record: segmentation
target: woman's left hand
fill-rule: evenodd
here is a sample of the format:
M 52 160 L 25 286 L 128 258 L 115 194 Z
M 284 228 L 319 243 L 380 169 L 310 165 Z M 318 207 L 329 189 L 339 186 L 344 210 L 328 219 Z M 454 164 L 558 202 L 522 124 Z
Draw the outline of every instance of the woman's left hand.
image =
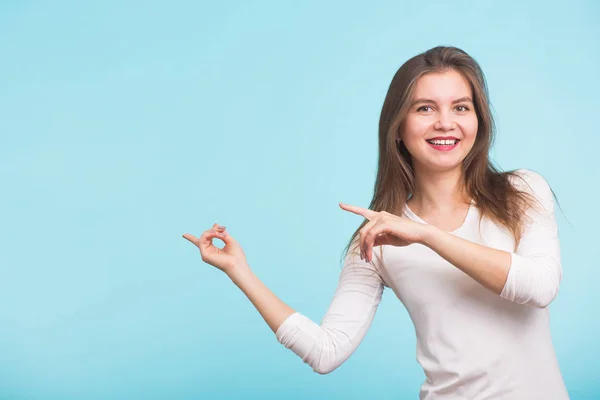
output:
M 372 256 L 372 248 L 381 245 L 406 246 L 415 243 L 423 243 L 427 233 L 428 225 L 414 221 L 410 219 L 392 214 L 385 211 L 380 212 L 355 206 L 338 203 L 342 209 L 362 216 L 370 221 L 359 231 L 360 235 L 360 242 L 361 258 L 370 263 Z

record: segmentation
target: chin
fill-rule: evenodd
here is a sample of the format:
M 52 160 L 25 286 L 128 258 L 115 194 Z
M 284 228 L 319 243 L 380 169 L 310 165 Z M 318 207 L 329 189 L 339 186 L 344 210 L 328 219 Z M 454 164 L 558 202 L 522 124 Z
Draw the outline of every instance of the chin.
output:
M 462 167 L 462 163 L 457 163 L 459 164 L 445 165 L 440 165 L 438 164 L 430 166 L 428 169 L 429 170 L 437 172 L 445 172 L 452 171 L 456 169 L 460 169 Z
M 459 159 L 447 160 L 431 160 L 419 161 L 419 163 L 423 169 L 427 171 L 440 172 L 446 172 L 461 168 L 464 158 Z

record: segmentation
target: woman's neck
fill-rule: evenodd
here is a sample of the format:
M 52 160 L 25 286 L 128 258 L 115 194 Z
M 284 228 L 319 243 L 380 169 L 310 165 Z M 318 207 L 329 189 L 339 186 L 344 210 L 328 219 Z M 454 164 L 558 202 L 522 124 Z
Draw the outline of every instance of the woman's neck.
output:
M 452 212 L 457 209 L 463 208 L 469 203 L 465 195 L 464 180 L 461 166 L 452 170 L 439 172 L 435 171 L 425 171 L 415 168 L 415 190 L 408 202 L 410 207 L 414 212 L 425 214 L 424 210 L 434 211 L 436 213 Z

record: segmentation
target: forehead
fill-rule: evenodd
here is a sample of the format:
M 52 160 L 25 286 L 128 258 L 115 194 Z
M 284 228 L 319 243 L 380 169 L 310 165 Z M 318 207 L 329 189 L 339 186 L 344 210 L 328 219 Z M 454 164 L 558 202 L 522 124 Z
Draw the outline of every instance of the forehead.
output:
M 450 70 L 442 72 L 428 73 L 419 78 L 416 84 L 413 94 L 413 98 L 446 99 L 450 100 L 466 96 L 472 96 L 471 89 L 469 82 L 462 74 L 454 70 Z

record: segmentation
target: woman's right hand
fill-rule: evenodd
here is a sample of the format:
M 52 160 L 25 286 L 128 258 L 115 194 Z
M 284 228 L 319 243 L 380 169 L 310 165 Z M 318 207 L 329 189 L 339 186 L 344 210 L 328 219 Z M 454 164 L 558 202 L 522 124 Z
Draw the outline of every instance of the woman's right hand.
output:
M 203 261 L 213 266 L 230 275 L 237 269 L 243 268 L 248 268 L 245 255 L 239 243 L 230 235 L 225 231 L 225 227 L 220 227 L 215 223 L 212 228 L 206 231 L 198 238 L 188 233 L 181 235 L 186 239 L 198 247 Z M 215 237 L 223 241 L 225 245 L 222 249 L 213 245 L 212 241 Z

